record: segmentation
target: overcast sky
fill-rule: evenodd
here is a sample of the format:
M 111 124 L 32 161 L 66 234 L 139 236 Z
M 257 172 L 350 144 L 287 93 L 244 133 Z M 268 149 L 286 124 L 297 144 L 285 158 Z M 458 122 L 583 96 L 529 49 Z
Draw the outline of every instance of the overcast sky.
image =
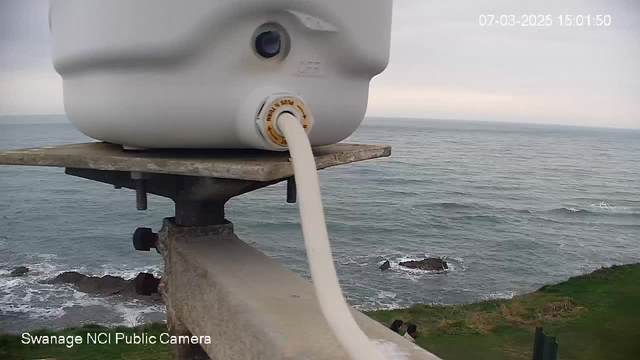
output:
M 372 81 L 368 115 L 373 116 L 538 122 L 636 128 L 640 128 L 640 0 L 538 0 L 534 1 L 498 0 L 394 0 L 394 8 L 391 59 L 388 69 Z M 25 114 L 63 114 L 61 80 L 51 66 L 50 39 L 47 20 L 48 4 L 47 0 L 0 0 L 0 115 Z M 553 25 L 549 27 L 481 27 L 478 18 L 483 14 L 496 16 L 513 14 L 517 20 L 524 14 L 553 15 Z M 611 15 L 611 27 L 560 27 L 558 16 L 567 15 Z

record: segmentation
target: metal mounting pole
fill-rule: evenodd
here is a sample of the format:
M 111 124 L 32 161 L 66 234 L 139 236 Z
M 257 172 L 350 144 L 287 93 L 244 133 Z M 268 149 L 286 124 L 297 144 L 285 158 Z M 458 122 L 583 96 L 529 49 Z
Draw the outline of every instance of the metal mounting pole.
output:
M 219 201 L 197 202 L 199 201 L 175 201 L 175 221 L 178 226 L 202 226 L 224 224 L 225 222 L 225 212 L 224 210 L 225 202 Z

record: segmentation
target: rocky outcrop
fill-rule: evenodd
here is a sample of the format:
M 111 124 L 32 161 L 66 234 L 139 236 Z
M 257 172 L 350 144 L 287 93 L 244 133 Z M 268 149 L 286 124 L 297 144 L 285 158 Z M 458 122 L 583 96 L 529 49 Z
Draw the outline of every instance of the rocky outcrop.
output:
M 75 272 L 65 272 L 48 281 L 48 283 L 55 284 L 72 284 L 80 291 L 89 294 L 103 296 L 110 296 L 117 295 L 129 298 L 139 299 L 154 302 L 158 302 L 162 300 L 157 292 L 145 291 L 144 294 L 150 294 L 150 296 L 137 295 L 136 290 L 136 280 L 125 280 L 124 278 L 107 275 L 99 277 L 88 276 L 74 271 Z
M 422 260 L 416 261 L 412 261 L 400 262 L 399 265 L 404 267 L 429 271 L 442 271 L 448 269 L 448 265 L 446 261 L 442 259 L 438 258 L 428 258 Z
M 390 268 L 390 264 L 389 260 L 387 260 L 381 265 L 380 265 L 379 269 L 383 271 L 386 270 Z
M 10 276 L 17 277 L 23 276 L 25 275 L 29 272 L 29 268 L 28 268 L 25 266 L 17 266 L 11 271 Z

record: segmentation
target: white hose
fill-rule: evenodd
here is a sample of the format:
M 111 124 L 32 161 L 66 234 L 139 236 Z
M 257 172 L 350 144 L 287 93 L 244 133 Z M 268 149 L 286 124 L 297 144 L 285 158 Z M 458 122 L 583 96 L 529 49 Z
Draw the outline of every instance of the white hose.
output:
M 286 138 L 294 170 L 296 186 L 298 194 L 302 228 L 315 291 L 323 314 L 334 334 L 352 359 L 357 360 L 372 360 L 381 359 L 372 343 L 359 327 L 355 321 L 343 296 L 339 285 L 330 247 L 320 192 L 319 183 L 315 160 L 308 137 L 298 119 L 289 113 L 282 113 L 277 120 L 276 126 Z

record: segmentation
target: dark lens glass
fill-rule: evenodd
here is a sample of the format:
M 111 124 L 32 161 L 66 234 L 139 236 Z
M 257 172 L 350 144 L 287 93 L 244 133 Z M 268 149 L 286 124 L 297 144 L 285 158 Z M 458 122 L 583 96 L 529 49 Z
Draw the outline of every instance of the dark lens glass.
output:
M 270 58 L 275 56 L 279 54 L 281 50 L 281 36 L 279 32 L 273 31 L 268 31 L 260 34 L 256 37 L 255 48 L 259 55 L 266 58 Z

